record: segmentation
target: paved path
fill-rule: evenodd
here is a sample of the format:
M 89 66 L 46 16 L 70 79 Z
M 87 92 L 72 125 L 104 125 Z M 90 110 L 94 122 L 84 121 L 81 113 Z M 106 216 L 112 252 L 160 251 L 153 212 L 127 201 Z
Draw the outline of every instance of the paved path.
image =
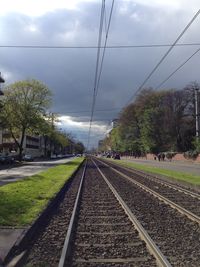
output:
M 55 160 L 43 161 L 31 162 L 21 166 L 15 167 L 8 169 L 0 170 L 0 186 L 20 180 L 31 175 L 36 174 L 42 171 L 60 164 L 63 164 L 70 161 L 74 159 L 73 156 L 72 158 Z M 20 238 L 22 234 L 25 229 L 21 229 L 9 228 L 3 227 L 5 228 L 0 228 L 0 265 L 1 267 L 1 262 L 5 257 L 10 249 L 14 245 L 18 238 Z
M 19 180 L 23 179 L 27 177 L 38 173 L 49 168 L 54 167 L 60 164 L 63 164 L 72 160 L 75 157 L 71 157 L 73 158 L 54 160 L 42 161 L 32 162 L 28 162 L 21 166 L 0 170 L 0 186 L 2 186 L 9 183 L 15 182 Z
M 144 164 L 148 166 L 152 166 L 161 168 L 166 169 L 183 172 L 192 174 L 200 176 L 200 164 L 198 163 L 179 162 L 171 161 L 173 162 L 165 161 L 160 161 L 141 159 L 133 159 L 123 158 L 121 159 L 140 164 Z

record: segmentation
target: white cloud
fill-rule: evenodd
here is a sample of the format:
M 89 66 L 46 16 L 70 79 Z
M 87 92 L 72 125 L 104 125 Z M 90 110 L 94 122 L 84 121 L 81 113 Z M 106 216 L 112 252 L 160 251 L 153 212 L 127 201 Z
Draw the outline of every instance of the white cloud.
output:
M 33 24 L 28 24 L 30 25 L 26 25 L 25 30 L 29 32 L 34 33 L 39 32 L 39 30 L 37 26 Z
M 75 121 L 71 118 L 73 117 L 67 116 L 59 116 L 59 125 L 62 125 L 66 127 L 81 128 L 83 130 L 88 130 L 90 125 L 89 121 L 87 122 L 83 122 L 79 121 L 81 122 Z M 94 122 L 92 125 L 92 129 L 93 131 L 97 131 L 98 133 L 98 131 L 102 132 L 102 133 L 106 131 L 107 126 L 106 125 L 98 124 Z
M 56 9 L 76 9 L 79 3 L 84 2 L 95 2 L 98 0 L 61 0 L 57 1 L 53 0 L 42 0 L 38 1 L 34 0 L 27 0 L 29 1 L 23 0 L 18 0 L 12 1 L 14 0 L 9 0 L 3 1 L 5 0 L 0 0 L 0 6 L 1 6 L 0 10 L 0 14 L 5 14 L 13 12 L 24 14 L 30 16 L 40 16 L 48 12 L 54 11 Z
M 3 85 L 5 86 L 16 81 L 17 80 L 21 78 L 19 74 L 17 72 L 13 72 L 4 67 L 0 65 L 1 74 L 3 78 L 4 78 L 6 83 Z
M 122 4 L 120 4 L 120 12 L 123 14 L 129 14 L 128 6 L 131 4 L 135 6 L 135 7 L 140 6 L 153 8 L 159 10 L 157 9 L 162 9 L 166 14 L 169 13 L 176 12 L 182 10 L 184 13 L 184 11 L 190 14 L 192 14 L 198 11 L 199 9 L 199 0 L 189 0 L 191 1 L 185 0 L 122 0 Z
M 59 129 L 65 130 L 73 135 L 79 139 L 77 140 L 79 140 L 84 143 L 85 147 L 87 144 L 89 128 L 90 125 L 89 120 L 87 122 L 75 121 L 74 121 L 72 117 L 68 116 L 59 116 L 59 121 L 57 124 Z M 97 146 L 99 140 L 105 137 L 109 130 L 110 130 L 110 126 L 109 126 L 106 124 L 99 123 L 94 121 L 92 125 L 91 132 L 91 138 L 90 147 L 95 146 Z
M 131 19 L 132 19 L 136 21 L 136 22 L 140 22 L 141 20 L 141 19 L 138 13 L 134 12 L 135 13 L 132 13 L 131 17 L 130 15 Z

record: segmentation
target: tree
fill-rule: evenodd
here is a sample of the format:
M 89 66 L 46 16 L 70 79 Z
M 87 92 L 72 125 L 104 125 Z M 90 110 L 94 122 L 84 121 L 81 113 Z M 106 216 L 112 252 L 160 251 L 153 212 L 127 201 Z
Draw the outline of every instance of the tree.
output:
M 41 124 L 45 121 L 46 111 L 49 107 L 51 102 L 51 93 L 49 89 L 42 83 L 36 80 L 26 80 L 24 81 L 19 81 L 6 87 L 4 91 L 3 107 L 0 116 L 4 126 L 9 130 L 19 150 L 19 160 L 22 160 L 23 144 L 25 135 L 29 132 L 32 133 L 36 133 L 40 132 L 40 128 Z
M 77 142 L 75 145 L 75 153 L 79 154 L 83 154 L 83 153 L 85 149 L 84 144 L 83 146 L 82 142 Z

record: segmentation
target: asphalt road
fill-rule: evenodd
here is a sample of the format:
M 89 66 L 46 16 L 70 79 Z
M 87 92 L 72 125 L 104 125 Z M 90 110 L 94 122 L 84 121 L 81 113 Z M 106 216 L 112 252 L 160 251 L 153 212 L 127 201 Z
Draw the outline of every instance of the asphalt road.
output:
M 0 186 L 2 186 L 9 183 L 12 183 L 38 173 L 49 168 L 54 167 L 60 164 L 63 164 L 72 160 L 74 158 L 72 157 L 73 158 L 63 159 L 53 160 L 43 161 L 31 162 L 27 162 L 23 165 L 22 166 L 12 167 L 12 165 L 6 169 L 0 170 Z
M 140 164 L 144 164 L 148 166 L 152 166 L 161 168 L 166 169 L 183 172 L 200 176 L 200 163 L 196 163 L 178 162 L 161 161 L 160 162 L 156 160 L 137 159 L 128 159 L 122 158 L 125 160 L 136 163 Z

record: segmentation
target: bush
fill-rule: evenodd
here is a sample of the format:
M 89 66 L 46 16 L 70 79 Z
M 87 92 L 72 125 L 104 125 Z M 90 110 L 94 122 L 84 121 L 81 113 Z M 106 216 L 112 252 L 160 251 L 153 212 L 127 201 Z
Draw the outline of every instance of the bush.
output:
M 191 151 L 184 152 L 184 157 L 187 159 L 196 159 L 198 155 L 199 154 L 197 150 L 189 150 Z
M 197 140 L 196 136 L 193 142 L 192 142 L 195 149 L 193 150 L 199 152 L 200 152 L 200 142 L 199 137 Z

